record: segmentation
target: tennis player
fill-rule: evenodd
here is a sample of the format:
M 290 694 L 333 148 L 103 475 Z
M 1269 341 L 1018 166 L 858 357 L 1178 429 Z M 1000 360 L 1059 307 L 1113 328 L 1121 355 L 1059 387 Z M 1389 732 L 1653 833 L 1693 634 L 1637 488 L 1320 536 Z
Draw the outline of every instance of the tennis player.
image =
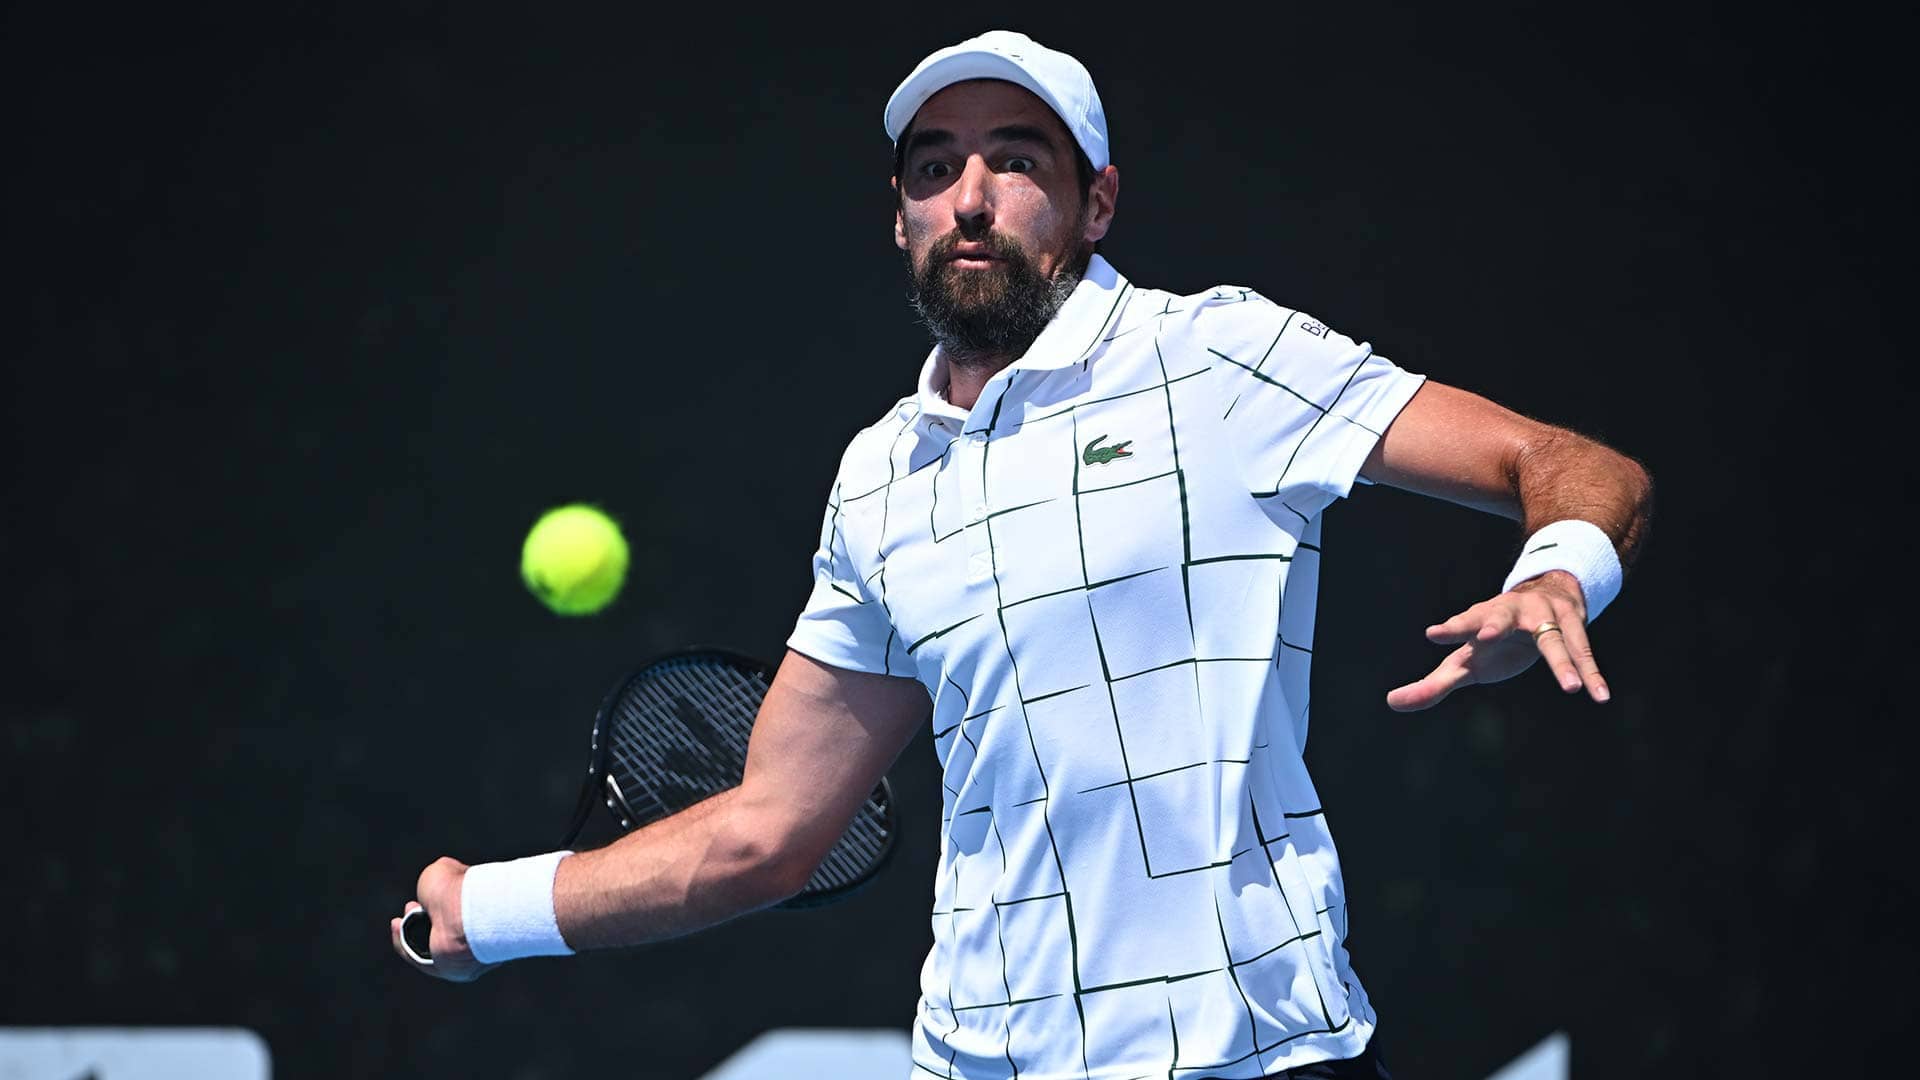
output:
M 914 388 L 850 441 L 828 497 L 811 594 L 758 720 L 741 786 L 596 850 L 469 867 L 444 858 L 420 875 L 417 894 L 434 921 L 432 975 L 467 980 L 508 959 L 640 943 L 686 933 L 793 895 L 921 723 L 930 723 L 945 782 L 941 844 L 913 1043 L 915 1073 L 957 1079 L 1383 1077 L 1375 1013 L 1347 950 L 1348 910 L 1333 838 L 1303 761 L 1323 512 L 1357 481 L 1388 485 L 1509 517 L 1522 525 L 1519 557 L 1498 587 L 1425 633 L 1451 650 L 1430 674 L 1386 694 L 1393 710 L 1427 709 L 1462 687 L 1507 680 L 1539 662 L 1565 693 L 1609 700 L 1587 628 L 1614 597 L 1647 529 L 1651 481 L 1635 462 L 1589 439 L 1408 371 L 1318 320 L 1235 283 L 1184 296 L 1133 283 L 1096 251 L 1115 216 L 1119 186 L 1100 97 L 1079 60 L 999 30 L 929 54 L 897 88 L 883 110 L 896 161 L 894 234 L 933 343 Z

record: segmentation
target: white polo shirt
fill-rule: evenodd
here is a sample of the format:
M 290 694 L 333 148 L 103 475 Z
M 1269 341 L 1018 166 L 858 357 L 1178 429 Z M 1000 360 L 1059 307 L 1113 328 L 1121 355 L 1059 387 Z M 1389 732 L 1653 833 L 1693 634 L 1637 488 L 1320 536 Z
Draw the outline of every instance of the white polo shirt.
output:
M 1348 491 L 1372 445 L 1423 381 L 1307 316 L 1235 286 L 1186 297 L 1134 287 L 1097 255 L 1075 293 L 1024 357 L 990 379 L 971 412 L 947 403 L 945 358 L 929 355 L 917 391 L 851 440 L 829 498 L 812 594 L 788 645 L 831 666 L 917 678 L 933 696 L 932 728 L 944 779 L 942 843 L 913 1044 L 916 1076 L 1114 1080 L 1146 1076 L 1245 1078 L 1362 1052 L 1375 1020 L 1347 958 L 1344 893 L 1334 846 L 1304 764 L 1321 510 Z

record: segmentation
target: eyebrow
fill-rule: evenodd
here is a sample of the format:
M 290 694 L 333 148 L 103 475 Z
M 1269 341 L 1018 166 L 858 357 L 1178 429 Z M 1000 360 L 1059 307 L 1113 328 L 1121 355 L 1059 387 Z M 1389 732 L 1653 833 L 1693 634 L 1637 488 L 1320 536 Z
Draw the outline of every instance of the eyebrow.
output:
M 988 140 L 1003 143 L 1024 142 L 1033 143 L 1050 150 L 1056 149 L 1054 142 L 1043 128 L 1025 124 L 1012 124 L 994 128 L 988 132 Z M 943 129 L 916 130 L 909 139 L 905 149 L 907 156 L 924 147 L 952 145 L 956 140 L 953 133 Z

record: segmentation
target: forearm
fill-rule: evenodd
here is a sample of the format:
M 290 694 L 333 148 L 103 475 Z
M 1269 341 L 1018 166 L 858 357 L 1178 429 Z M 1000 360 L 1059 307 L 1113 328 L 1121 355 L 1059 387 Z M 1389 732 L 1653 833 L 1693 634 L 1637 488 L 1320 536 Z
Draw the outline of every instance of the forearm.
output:
M 1631 459 L 1603 445 L 1565 429 L 1544 428 L 1512 457 L 1511 479 L 1523 530 L 1528 536 L 1554 521 L 1584 520 L 1600 528 L 1612 542 L 1622 567 L 1630 568 L 1646 538 L 1652 509 L 1652 482 L 1647 471 Z
M 570 856 L 560 863 L 553 884 L 554 913 L 562 936 L 574 950 L 635 945 L 682 935 L 776 903 L 798 891 L 808 870 L 780 857 L 772 836 L 756 835 L 750 802 L 737 787 L 710 798 L 682 812 L 641 828 L 607 847 Z
M 636 831 L 602 849 L 579 853 L 557 852 L 472 867 L 444 856 L 424 869 L 414 891 L 430 922 L 430 940 L 417 952 L 400 916 L 389 919 L 392 947 L 424 973 L 452 981 L 472 981 L 496 965 L 523 957 L 561 955 L 588 949 L 635 945 L 686 934 L 782 901 L 800 892 L 899 752 L 924 722 L 929 698 L 916 680 L 834 668 L 791 650 L 777 673 L 754 722 L 740 785 Z
M 1651 482 L 1646 471 L 1630 458 L 1577 433 L 1525 417 L 1470 392 L 1428 380 L 1375 446 L 1361 472 L 1368 479 L 1517 520 L 1529 536 L 1554 521 L 1583 520 L 1598 526 L 1612 542 L 1622 566 L 1630 566 L 1645 539 L 1651 507 Z
M 1373 449 L 1361 472 L 1369 479 L 1498 514 L 1520 522 L 1528 539 L 1497 594 L 1426 630 L 1429 641 L 1459 646 L 1427 677 L 1389 692 L 1387 705 L 1402 712 L 1432 707 L 1460 686 L 1508 679 L 1544 656 L 1564 692 L 1585 689 L 1594 702 L 1608 701 L 1611 694 L 1594 660 L 1585 628 L 1620 592 L 1624 569 L 1632 564 L 1646 538 L 1652 502 L 1652 479 L 1637 462 L 1589 438 L 1524 417 L 1477 395 L 1429 380 L 1412 398 Z

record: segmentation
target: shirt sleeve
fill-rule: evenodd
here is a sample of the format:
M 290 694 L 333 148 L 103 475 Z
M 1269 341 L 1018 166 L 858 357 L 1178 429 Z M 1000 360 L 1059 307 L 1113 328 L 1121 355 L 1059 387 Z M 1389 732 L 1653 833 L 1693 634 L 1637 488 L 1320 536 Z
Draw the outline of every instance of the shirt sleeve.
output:
M 1225 421 L 1248 487 L 1273 518 L 1305 521 L 1350 491 L 1370 451 L 1425 379 L 1374 353 L 1371 346 L 1333 330 L 1307 314 L 1278 306 L 1256 296 L 1201 316 L 1199 328 L 1224 371 Z
M 883 597 L 876 595 L 850 553 L 841 499 L 842 481 L 836 478 L 824 516 L 820 544 L 813 557 L 814 586 L 786 644 L 794 650 L 830 666 L 869 673 L 913 677 L 916 669 L 886 610 Z

